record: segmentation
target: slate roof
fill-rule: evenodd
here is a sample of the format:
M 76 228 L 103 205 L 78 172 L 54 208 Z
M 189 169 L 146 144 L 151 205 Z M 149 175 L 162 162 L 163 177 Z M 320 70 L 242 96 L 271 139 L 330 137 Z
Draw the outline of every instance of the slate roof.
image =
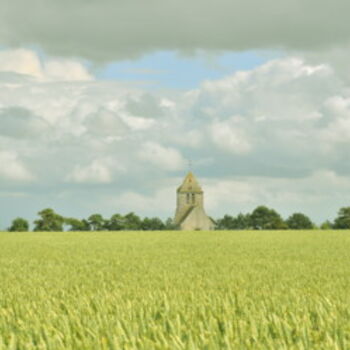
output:
M 186 192 L 195 193 L 203 193 L 202 189 L 198 183 L 196 178 L 195 177 L 192 172 L 189 172 L 186 176 L 182 184 L 177 190 L 177 192 L 188 193 Z

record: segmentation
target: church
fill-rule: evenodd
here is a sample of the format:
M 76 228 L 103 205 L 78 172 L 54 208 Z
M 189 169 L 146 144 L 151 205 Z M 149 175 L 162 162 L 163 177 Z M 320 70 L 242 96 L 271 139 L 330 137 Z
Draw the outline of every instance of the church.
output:
M 215 221 L 205 214 L 204 205 L 203 191 L 192 172 L 189 172 L 181 185 L 177 190 L 177 204 L 174 223 L 180 230 L 214 230 L 215 226 Z

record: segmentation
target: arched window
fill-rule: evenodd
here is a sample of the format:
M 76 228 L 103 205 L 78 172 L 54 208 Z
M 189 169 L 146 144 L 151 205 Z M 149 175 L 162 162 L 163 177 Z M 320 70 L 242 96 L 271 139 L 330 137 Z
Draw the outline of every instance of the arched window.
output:
M 188 205 L 190 202 L 190 195 L 188 192 L 186 195 L 186 201 Z
M 195 204 L 195 195 L 196 194 L 192 193 L 192 204 Z

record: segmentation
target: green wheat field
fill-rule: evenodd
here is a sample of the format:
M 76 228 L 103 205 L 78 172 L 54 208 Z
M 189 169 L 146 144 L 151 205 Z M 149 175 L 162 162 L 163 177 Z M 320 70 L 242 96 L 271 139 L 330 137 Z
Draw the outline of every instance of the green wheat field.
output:
M 0 233 L 0 349 L 24 350 L 31 349 L 140 349 L 144 350 L 163 349 L 289 349 L 350 349 L 350 232 L 346 231 L 212 232 L 174 232 L 20 233 Z

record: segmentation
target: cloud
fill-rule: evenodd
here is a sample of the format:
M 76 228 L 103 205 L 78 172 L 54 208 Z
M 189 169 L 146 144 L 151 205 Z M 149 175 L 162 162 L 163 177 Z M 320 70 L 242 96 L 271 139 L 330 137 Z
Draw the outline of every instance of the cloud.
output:
M 164 115 L 164 111 L 160 102 L 157 98 L 149 93 L 145 93 L 140 96 L 135 96 L 130 97 L 126 103 L 126 108 L 132 116 L 137 116 L 148 117 L 152 118 L 156 118 L 160 117 Z
M 169 201 L 171 206 L 175 208 L 175 184 L 172 186 L 162 186 L 156 189 L 153 193 L 149 194 L 145 194 L 132 191 L 126 191 L 121 193 L 117 196 L 113 198 L 110 197 L 104 198 L 104 202 L 108 202 L 110 206 L 123 213 L 132 212 L 139 213 L 143 212 L 143 215 L 163 217 L 172 216 L 172 211 L 169 212 Z
M 150 2 L 105 0 L 88 2 L 81 0 L 67 1 L 45 0 L 35 0 L 34 3 L 23 0 L 3 0 L 0 5 L 0 39 L 3 44 L 13 46 L 35 44 L 55 55 L 84 57 L 98 61 L 111 61 L 115 59 L 132 58 L 150 51 L 161 50 L 178 50 L 184 52 L 192 52 L 196 50 L 237 50 L 283 48 L 307 51 L 348 45 L 350 37 L 347 14 L 350 10 L 350 3 L 346 0 L 336 0 L 332 2 L 313 0 L 306 1 L 302 0 L 288 1 L 265 0 L 263 7 L 260 0 L 222 0 L 212 1 L 194 0 L 190 1 L 181 0 L 175 1 L 154 0 Z
M 50 59 L 42 61 L 35 51 L 27 49 L 17 49 L 15 50 L 4 50 L 0 51 L 0 72 L 14 73 L 31 77 L 41 81 L 87 81 L 92 80 L 92 77 L 83 65 L 77 61 L 65 59 Z
M 250 212 L 259 205 L 266 205 L 277 209 L 285 218 L 294 212 L 298 212 L 302 211 L 319 223 L 325 220 L 334 218 L 339 208 L 348 205 L 347 199 L 344 193 L 348 193 L 350 189 L 350 181 L 348 177 L 336 174 L 333 170 L 324 170 L 320 169 L 305 177 L 293 179 L 281 178 L 256 177 L 252 176 L 202 179 L 203 188 L 205 189 L 205 200 L 207 211 L 215 216 L 222 215 L 223 208 L 227 208 L 225 212 L 235 216 L 240 212 Z M 228 196 L 227 193 L 233 194 Z
M 112 175 L 110 170 L 108 166 L 104 160 L 100 160 L 96 159 L 90 164 L 85 166 L 77 165 L 73 169 L 72 173 L 67 176 L 67 180 L 76 183 L 108 183 L 112 182 Z
M 149 141 L 141 145 L 141 149 L 138 153 L 139 158 L 145 162 L 148 162 L 151 166 L 154 165 L 163 169 L 172 171 L 176 170 L 180 170 L 184 169 L 186 162 L 185 160 L 179 151 L 173 148 L 169 147 L 165 147 L 157 143 Z
M 17 107 L 9 107 L 0 109 L 0 120 L 1 126 L 0 131 L 0 135 L 16 138 L 24 138 L 39 137 L 47 132 L 48 124 L 40 117 L 34 114 L 29 110 L 25 108 Z
M 33 180 L 34 176 L 30 172 L 20 160 L 16 152 L 8 151 L 0 151 L 0 176 L 3 180 L 18 181 L 24 181 L 24 182 Z
M 129 129 L 126 123 L 122 120 L 120 116 L 114 112 L 107 109 L 102 108 L 88 116 L 87 117 L 85 123 L 86 128 L 93 134 L 103 136 L 108 136 L 117 138 L 122 137 L 127 133 Z
M 230 152 L 234 154 L 244 154 L 249 152 L 252 148 L 251 142 L 249 140 L 244 130 L 239 126 L 241 119 L 240 117 L 234 117 L 226 121 L 221 122 L 217 121 L 211 125 L 211 134 L 214 144 L 224 151 Z
M 81 216 L 96 211 L 136 211 L 140 214 L 171 216 L 174 208 L 174 192 L 186 170 L 186 159 L 194 160 L 194 169 L 206 192 L 206 203 L 209 215 L 218 216 L 226 212 L 250 211 L 256 205 L 267 204 L 286 214 L 296 210 L 303 211 L 317 219 L 331 217 L 338 206 L 346 204 L 349 185 L 350 166 L 348 149 L 350 145 L 350 95 L 348 87 L 337 70 L 328 64 L 311 63 L 299 55 L 274 60 L 248 71 L 235 73 L 224 78 L 204 82 L 194 90 L 181 92 L 142 91 L 139 87 L 126 86 L 114 81 L 45 81 L 19 73 L 4 74 L 0 80 L 0 163 L 8 165 L 0 169 L 0 193 L 11 192 L 25 193 L 27 201 L 33 200 L 33 208 L 38 211 L 43 203 L 55 207 L 59 205 L 73 216 L 78 209 Z M 15 181 L 22 181 L 21 188 L 6 188 Z M 19 206 L 29 203 L 19 201 Z

